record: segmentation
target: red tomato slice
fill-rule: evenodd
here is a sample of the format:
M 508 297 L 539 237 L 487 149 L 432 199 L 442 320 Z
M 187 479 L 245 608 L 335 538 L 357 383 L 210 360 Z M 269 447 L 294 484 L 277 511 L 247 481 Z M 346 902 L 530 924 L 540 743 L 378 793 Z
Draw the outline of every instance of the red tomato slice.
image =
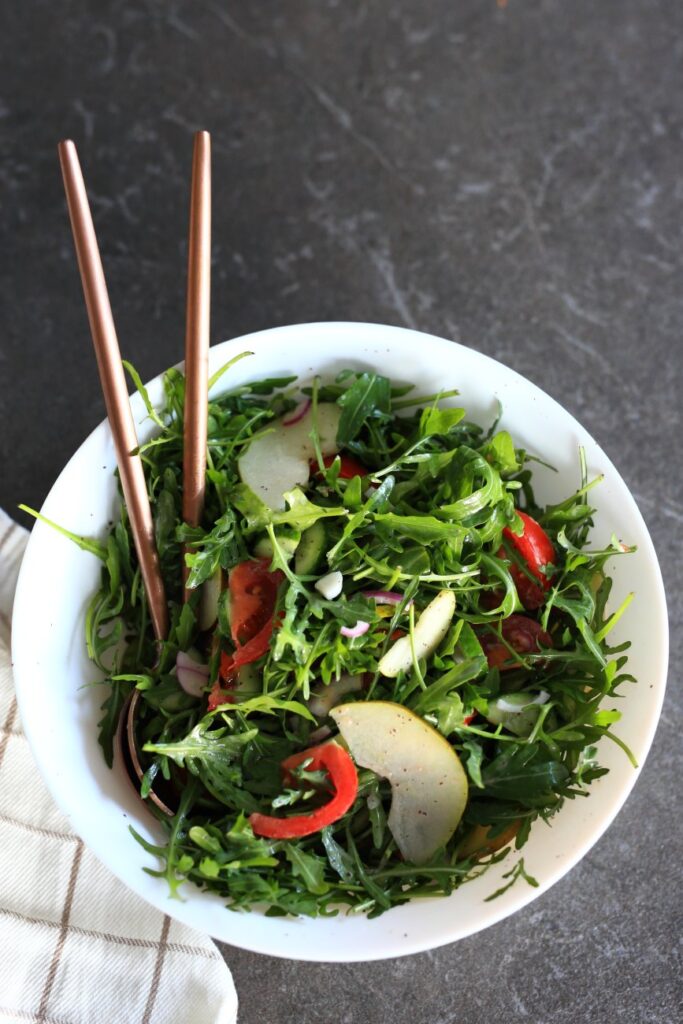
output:
M 554 564 L 555 552 L 549 537 L 538 523 L 525 512 L 517 512 L 525 525 L 521 535 L 514 534 L 507 526 L 503 531 L 503 535 L 515 549 L 526 564 L 529 571 L 539 582 L 535 583 L 521 568 L 513 563 L 510 567 L 510 572 L 516 587 L 520 600 L 526 609 L 532 610 L 541 606 L 545 599 L 545 593 L 549 590 L 552 580 L 541 571 L 543 567 Z M 502 546 L 498 552 L 498 557 L 505 558 L 505 550 Z
M 265 654 L 268 650 L 275 622 L 271 611 L 271 617 L 258 632 L 245 643 L 238 646 L 233 654 L 222 653 L 220 673 L 225 679 L 240 667 L 257 660 Z
M 235 686 L 237 681 L 236 677 L 231 680 L 224 677 L 215 682 L 209 694 L 208 701 L 208 712 L 214 711 L 218 706 L 228 703 L 234 703 L 234 694 L 230 691 Z M 221 676 L 222 674 L 222 664 L 221 666 Z
M 358 779 L 355 766 L 349 754 L 334 742 L 309 748 L 284 760 L 282 766 L 285 775 L 306 760 L 311 759 L 310 771 L 326 770 L 335 793 L 325 805 L 309 813 L 287 818 L 282 818 L 256 813 L 250 815 L 249 820 L 254 834 L 274 839 L 293 839 L 313 834 L 342 817 L 352 805 L 357 795 Z
M 230 606 L 230 622 L 232 639 L 238 648 L 256 637 L 270 622 L 272 627 L 272 620 L 279 586 L 284 577 L 281 571 L 270 572 L 268 568 L 270 563 L 268 559 L 241 562 L 231 570 L 229 576 Z
M 483 629 L 477 631 L 478 638 L 488 662 L 490 668 L 498 667 L 502 670 L 512 669 L 518 664 L 511 653 L 509 647 L 521 655 L 540 652 L 543 647 L 552 647 L 552 639 L 536 620 L 524 615 L 514 614 L 502 621 L 501 633 L 508 646 L 492 631 Z
M 340 466 L 339 478 L 344 479 L 350 479 L 356 476 L 363 476 L 367 475 L 367 469 L 357 460 L 353 456 L 345 454 L 339 455 L 341 465 Z M 329 468 L 337 457 L 336 455 L 332 455 L 323 457 L 323 463 L 326 468 Z M 311 469 L 315 474 L 318 470 L 317 463 L 311 462 Z
M 260 559 L 237 564 L 230 572 L 229 578 L 231 634 L 236 650 L 231 654 L 222 651 L 220 665 L 220 679 L 214 686 L 209 697 L 209 710 L 213 710 L 221 703 L 231 702 L 230 690 L 236 685 L 238 668 L 257 660 L 267 652 L 274 627 L 274 613 L 279 586 L 284 577 L 281 571 L 269 572 L 269 559 Z

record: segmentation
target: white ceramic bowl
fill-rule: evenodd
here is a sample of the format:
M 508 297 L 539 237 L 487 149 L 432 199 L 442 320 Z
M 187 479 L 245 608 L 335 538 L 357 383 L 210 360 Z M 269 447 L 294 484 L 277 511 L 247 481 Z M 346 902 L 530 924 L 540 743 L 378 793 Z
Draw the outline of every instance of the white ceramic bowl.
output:
M 619 748 L 603 740 L 599 757 L 611 772 L 592 785 L 589 799 L 568 802 L 549 827 L 536 826 L 524 851 L 525 865 L 541 884 L 535 890 L 520 882 L 494 902 L 483 902 L 498 886 L 513 857 L 447 898 L 414 901 L 373 920 L 353 915 L 320 920 L 268 918 L 258 913 L 238 914 L 227 911 L 219 897 L 186 886 L 183 903 L 169 899 L 165 882 L 142 872 L 151 859 L 129 835 L 128 824 L 154 841 L 161 831 L 137 799 L 121 767 L 111 772 L 105 765 L 95 737 L 102 691 L 82 685 L 97 675 L 86 654 L 83 636 L 86 603 L 99 582 L 99 561 L 39 522 L 35 524 L 20 574 L 13 617 L 13 657 L 17 692 L 26 733 L 44 779 L 74 828 L 104 864 L 144 899 L 179 920 L 234 945 L 271 955 L 314 961 L 366 961 L 422 951 L 468 936 L 508 916 L 544 892 L 584 856 L 613 820 L 639 776 Z M 604 473 L 604 482 L 590 494 L 598 510 L 593 540 L 600 546 L 613 533 L 639 549 L 636 554 L 612 562 L 615 602 L 634 589 L 637 597 L 615 631 L 615 640 L 632 640 L 629 669 L 639 679 L 618 703 L 624 717 L 615 728 L 642 766 L 654 734 L 664 696 L 668 651 L 666 606 L 660 571 L 649 534 L 628 488 L 600 447 L 569 413 L 537 387 L 496 361 L 452 342 L 396 327 L 350 323 L 326 323 L 278 328 L 223 343 L 211 350 L 210 373 L 242 350 L 255 353 L 229 370 L 229 385 L 260 377 L 295 373 L 306 379 L 316 372 L 329 377 L 345 367 L 376 369 L 397 381 L 414 382 L 424 394 L 456 386 L 472 420 L 490 424 L 498 399 L 504 408 L 503 424 L 519 443 L 559 468 L 557 475 L 538 466 L 534 473 L 540 502 L 563 499 L 579 484 L 578 447 L 584 445 L 591 474 Z M 107 423 L 94 430 L 63 470 L 45 502 L 43 513 L 76 533 L 102 538 L 116 515 L 115 456 Z M 137 395 L 132 403 L 141 440 L 154 433 Z M 148 386 L 153 403 L 161 405 L 162 391 L 159 377 Z

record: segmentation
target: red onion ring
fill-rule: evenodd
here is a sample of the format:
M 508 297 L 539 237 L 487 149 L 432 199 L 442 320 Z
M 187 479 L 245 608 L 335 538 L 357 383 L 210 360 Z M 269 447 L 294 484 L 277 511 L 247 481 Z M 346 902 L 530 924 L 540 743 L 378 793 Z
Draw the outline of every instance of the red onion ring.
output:
M 369 623 L 363 620 L 358 620 L 353 627 L 342 626 L 340 630 L 340 634 L 348 638 L 356 638 L 365 634 L 369 628 Z
M 197 662 L 184 652 L 178 652 L 176 660 L 176 669 L 178 681 L 184 692 L 193 697 L 200 697 L 207 683 L 209 674 L 209 666 Z
M 506 700 L 504 696 L 496 698 L 495 703 L 500 711 L 511 714 L 516 714 L 526 710 L 531 707 L 545 704 L 549 698 L 549 693 L 544 690 L 540 690 L 538 694 L 532 698 L 524 705 L 520 705 Z
M 310 409 L 312 403 L 310 398 L 303 399 L 288 416 L 288 417 L 282 420 L 282 425 L 286 427 L 294 425 L 302 419 Z
M 399 605 L 404 599 L 404 595 L 397 592 L 381 591 L 375 591 L 369 590 L 362 592 L 362 596 L 374 600 L 378 604 L 392 604 Z M 409 601 L 405 608 L 409 608 L 413 601 Z

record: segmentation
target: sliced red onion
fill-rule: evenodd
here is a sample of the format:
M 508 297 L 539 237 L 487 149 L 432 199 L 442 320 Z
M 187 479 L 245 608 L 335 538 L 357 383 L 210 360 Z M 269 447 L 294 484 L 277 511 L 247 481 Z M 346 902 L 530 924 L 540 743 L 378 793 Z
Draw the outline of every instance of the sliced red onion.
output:
M 342 626 L 340 630 L 340 634 L 348 638 L 356 638 L 365 634 L 369 628 L 369 623 L 363 620 L 358 620 L 353 627 Z
M 530 706 L 545 704 L 549 698 L 549 693 L 542 689 L 536 696 L 528 700 L 524 703 L 519 703 L 509 700 L 502 696 L 497 698 L 495 703 L 499 711 L 512 714 L 520 713 Z M 514 695 L 519 697 L 519 694 Z
M 286 427 L 294 425 L 302 419 L 310 409 L 312 403 L 310 398 L 306 398 L 299 403 L 291 412 L 287 417 L 282 420 L 282 425 Z
M 209 666 L 195 661 L 185 652 L 178 652 L 176 660 L 176 669 L 178 681 L 184 691 L 189 695 L 195 697 L 200 697 L 208 682 Z
M 375 601 L 378 604 L 388 604 L 399 605 L 403 600 L 405 596 L 397 592 L 381 591 L 369 591 L 362 592 L 362 596 Z M 412 603 L 412 600 L 407 603 L 406 608 L 409 608 Z

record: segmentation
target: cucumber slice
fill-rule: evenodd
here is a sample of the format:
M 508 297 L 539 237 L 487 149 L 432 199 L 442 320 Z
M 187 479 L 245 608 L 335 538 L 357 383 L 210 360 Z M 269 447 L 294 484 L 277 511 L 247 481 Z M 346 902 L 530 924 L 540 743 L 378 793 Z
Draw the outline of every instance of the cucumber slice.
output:
M 540 706 L 548 697 L 547 693 L 538 695 L 527 692 L 516 692 L 489 702 L 486 718 L 492 725 L 502 725 L 511 732 L 521 737 L 529 736 L 535 726 L 540 710 Z
M 295 572 L 299 575 L 310 575 L 316 573 L 324 563 L 326 553 L 329 546 L 327 530 L 322 521 L 319 520 L 303 532 L 295 557 Z
M 256 696 L 262 693 L 263 686 L 261 670 L 256 667 L 253 663 L 249 663 L 240 667 L 238 673 L 238 683 L 234 691 L 244 697 Z
M 223 572 L 220 565 L 211 577 L 202 584 L 198 610 L 198 623 L 201 631 L 206 631 L 212 628 L 217 620 L 217 607 L 223 587 Z
M 284 527 L 279 530 L 275 531 L 276 538 L 283 552 L 289 557 L 293 555 L 299 546 L 302 536 L 301 531 L 292 527 Z M 274 553 L 270 538 L 267 534 L 259 539 L 255 546 L 254 551 L 258 557 L 267 558 L 272 558 Z
M 230 636 L 230 593 L 228 587 L 220 593 L 217 605 L 217 617 L 219 630 L 225 637 Z

